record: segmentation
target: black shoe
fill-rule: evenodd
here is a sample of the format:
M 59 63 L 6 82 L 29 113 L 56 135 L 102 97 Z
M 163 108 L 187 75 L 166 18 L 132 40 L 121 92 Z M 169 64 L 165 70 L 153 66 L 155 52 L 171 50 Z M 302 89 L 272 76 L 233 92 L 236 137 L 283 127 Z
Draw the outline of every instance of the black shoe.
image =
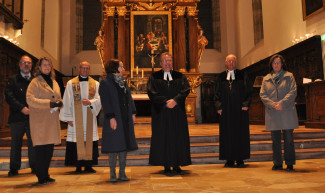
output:
M 168 176 L 172 175 L 172 171 L 171 171 L 170 167 L 165 166 L 164 169 L 164 170 L 163 174 Z
M 82 173 L 82 171 L 81 166 L 77 166 L 76 169 L 75 173 L 78 174 Z
M 49 183 L 55 182 L 55 179 L 48 177 L 46 180 L 46 182 L 51 182 Z
M 290 172 L 294 171 L 293 165 L 287 165 L 287 166 L 286 170 Z
M 164 174 L 172 173 L 171 172 L 171 170 L 169 169 L 164 169 Z
M 10 170 L 8 173 L 8 177 L 10 177 L 18 175 L 18 170 Z
M 227 161 L 224 166 L 224 167 L 231 168 L 235 167 L 234 161 Z
M 46 185 L 47 184 L 47 180 L 46 179 L 44 180 L 40 180 L 34 185 L 37 186 L 42 185 Z
M 88 173 L 96 173 L 96 169 L 95 171 L 91 166 L 86 166 L 84 171 Z
M 242 160 L 240 161 L 236 161 L 236 167 L 239 168 L 245 168 L 247 165 L 246 166 Z
M 272 170 L 283 170 L 283 166 L 281 165 L 273 165 Z
M 179 175 L 180 175 L 184 174 L 183 170 L 180 170 L 182 169 L 178 166 L 174 167 L 173 168 L 173 172 L 174 172 Z

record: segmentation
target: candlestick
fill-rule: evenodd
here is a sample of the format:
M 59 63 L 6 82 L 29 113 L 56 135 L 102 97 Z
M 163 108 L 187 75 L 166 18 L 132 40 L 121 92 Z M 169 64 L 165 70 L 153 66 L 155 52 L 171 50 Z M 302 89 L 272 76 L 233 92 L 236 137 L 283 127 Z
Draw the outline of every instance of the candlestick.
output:
M 133 78 L 133 70 L 131 68 L 131 78 Z
M 142 78 L 144 78 L 144 70 L 142 70 Z

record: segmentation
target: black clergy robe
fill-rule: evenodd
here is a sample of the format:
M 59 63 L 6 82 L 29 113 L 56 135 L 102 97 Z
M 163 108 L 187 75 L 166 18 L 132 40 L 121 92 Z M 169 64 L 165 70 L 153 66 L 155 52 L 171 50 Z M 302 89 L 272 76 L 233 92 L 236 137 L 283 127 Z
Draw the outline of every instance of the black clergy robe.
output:
M 149 164 L 153 165 L 172 166 L 185 166 L 191 164 L 190 149 L 189 135 L 187 118 L 185 108 L 185 101 L 190 91 L 190 87 L 188 82 L 186 76 L 179 72 L 171 71 L 171 75 L 173 80 L 169 81 L 163 79 L 164 72 L 162 70 L 152 74 L 147 84 L 148 94 L 151 101 L 152 109 L 152 134 L 150 151 Z M 166 100 L 173 99 L 176 101 L 177 105 L 172 109 L 166 108 Z
M 219 130 L 220 134 L 219 139 L 220 143 L 219 150 L 219 159 L 222 160 L 230 160 L 228 161 L 242 160 L 250 158 L 250 147 L 249 124 L 249 119 L 248 110 L 246 111 L 242 110 L 242 107 L 249 107 L 251 100 L 251 86 L 248 78 L 243 71 L 235 69 L 235 80 L 227 80 L 227 71 L 221 73 L 217 79 L 216 84 L 216 93 L 215 97 L 216 105 L 217 110 L 222 110 L 222 114 L 220 117 Z

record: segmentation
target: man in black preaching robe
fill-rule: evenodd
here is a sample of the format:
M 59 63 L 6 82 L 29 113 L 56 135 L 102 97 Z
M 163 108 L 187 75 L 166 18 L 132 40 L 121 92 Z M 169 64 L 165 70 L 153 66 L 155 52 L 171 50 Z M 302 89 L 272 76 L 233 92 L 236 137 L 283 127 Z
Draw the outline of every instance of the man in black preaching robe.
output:
M 216 90 L 215 94 L 216 106 L 218 113 L 220 116 L 219 130 L 220 134 L 219 138 L 220 142 L 219 151 L 219 160 L 227 160 L 224 167 L 245 167 L 243 160 L 250 158 L 250 147 L 249 124 L 248 108 L 251 101 L 251 86 L 248 78 L 243 71 L 236 69 L 237 60 L 235 55 L 230 54 L 226 58 L 225 64 L 227 69 L 218 76 L 216 84 Z
M 166 175 L 175 174 L 184 174 L 180 167 L 181 166 L 191 165 L 190 148 L 189 135 L 187 118 L 185 108 L 185 101 L 190 91 L 190 87 L 188 82 L 186 76 L 179 72 L 171 70 L 173 66 L 172 56 L 168 53 L 161 54 L 161 59 L 160 64 L 163 70 L 153 73 L 150 78 L 147 85 L 148 93 L 152 106 L 152 134 L 150 151 L 149 164 L 154 165 L 159 165 L 164 166 L 164 172 Z M 173 166 L 173 172 L 171 169 Z

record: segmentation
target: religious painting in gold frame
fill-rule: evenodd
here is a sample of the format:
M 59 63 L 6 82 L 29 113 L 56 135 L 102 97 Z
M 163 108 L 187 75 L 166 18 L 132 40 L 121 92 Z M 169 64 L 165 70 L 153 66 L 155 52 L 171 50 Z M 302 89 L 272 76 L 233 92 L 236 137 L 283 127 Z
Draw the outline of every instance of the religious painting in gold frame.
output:
M 303 21 L 314 15 L 318 14 L 320 12 L 324 11 L 325 7 L 325 0 L 302 0 Z
M 133 70 L 137 68 L 144 71 L 152 71 L 160 69 L 160 54 L 166 52 L 172 53 L 172 20 L 170 11 L 131 11 L 131 24 L 130 28 L 131 36 L 131 69 Z

